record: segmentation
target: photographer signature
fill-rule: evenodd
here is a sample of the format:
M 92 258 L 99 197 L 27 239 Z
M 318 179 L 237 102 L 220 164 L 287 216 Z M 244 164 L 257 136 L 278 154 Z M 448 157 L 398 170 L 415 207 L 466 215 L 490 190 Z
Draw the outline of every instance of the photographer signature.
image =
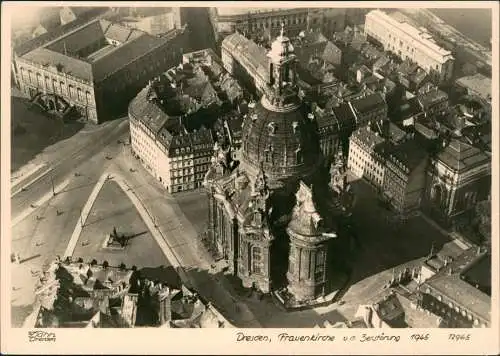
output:
M 51 332 L 39 331 L 29 331 L 28 334 L 29 342 L 48 341 L 56 341 L 56 337 L 55 333 Z

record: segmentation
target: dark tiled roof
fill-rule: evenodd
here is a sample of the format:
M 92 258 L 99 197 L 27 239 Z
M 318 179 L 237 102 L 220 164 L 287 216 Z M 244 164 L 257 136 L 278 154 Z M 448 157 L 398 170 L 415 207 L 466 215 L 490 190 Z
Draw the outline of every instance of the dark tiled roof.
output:
M 421 123 L 417 122 L 415 124 L 415 130 L 428 139 L 436 139 L 438 136 L 437 132 L 433 129 Z
M 27 53 L 22 57 L 43 65 L 56 65 L 61 64 L 75 76 L 89 81 L 99 82 L 154 49 L 166 43 L 172 38 L 168 37 L 156 38 L 140 31 L 128 29 L 105 20 L 96 20 L 83 25 L 47 44 L 45 48 L 37 48 Z M 76 58 L 64 55 L 63 53 L 74 54 L 83 48 L 104 37 L 123 41 L 123 44 L 116 47 L 99 57 L 94 58 L 89 72 L 90 64 Z
M 45 48 L 60 53 L 66 53 L 70 56 L 76 55 L 81 50 L 93 44 L 104 37 L 105 28 L 102 26 L 100 21 L 95 20 L 81 27 L 74 31 L 69 32 L 46 45 Z
M 74 21 L 61 26 L 57 27 L 52 31 L 46 33 L 31 40 L 22 43 L 15 47 L 14 52 L 20 56 L 28 52 L 33 50 L 38 47 L 42 46 L 53 40 L 58 38 L 71 31 L 74 30 L 88 22 L 96 15 L 92 13 L 88 13 Z M 109 8 L 99 8 L 101 12 L 105 12 Z
M 427 153 L 424 148 L 420 147 L 415 139 L 410 139 L 396 146 L 391 152 L 390 156 L 394 159 L 403 164 L 410 172 L 414 169 L 428 157 Z
M 360 113 L 367 113 L 377 109 L 381 107 L 386 107 L 386 103 L 383 97 L 380 93 L 374 93 L 361 98 L 356 99 L 351 101 L 351 103 L 355 110 Z
M 492 254 L 488 253 L 473 263 L 462 271 L 461 275 L 464 280 L 473 286 L 476 286 L 484 292 L 489 295 L 491 295 L 491 276 L 492 264 L 491 255 Z
M 374 305 L 375 310 L 381 319 L 387 323 L 391 327 L 396 328 L 407 327 L 404 321 L 404 316 L 405 312 L 400 302 L 396 296 L 393 294 L 388 296 Z
M 241 135 L 243 120 L 242 118 L 234 118 L 236 119 L 231 119 L 226 121 L 227 123 L 227 125 L 232 134 L 232 135 L 236 135 L 241 136 Z
M 422 106 L 426 109 L 444 101 L 448 100 L 448 95 L 444 92 L 436 88 L 434 90 L 430 90 L 426 92 L 422 93 L 420 93 L 417 97 Z
M 347 103 L 341 103 L 338 107 L 334 107 L 333 110 L 335 116 L 339 122 L 342 129 L 342 131 L 351 133 L 352 131 L 356 129 L 356 119 L 351 109 Z
M 490 161 L 490 158 L 478 148 L 474 146 L 457 139 L 452 139 L 448 145 L 437 155 L 438 159 L 452 169 L 458 171 L 463 171 L 485 163 Z
M 132 62 L 136 60 L 146 53 L 159 46 L 163 41 L 160 39 L 155 38 L 144 33 L 143 35 L 118 47 L 107 55 L 94 63 L 93 64 L 94 80 L 97 82 L 104 80 L 108 76 Z
M 422 110 L 419 103 L 418 98 L 414 97 L 408 100 L 404 104 L 400 106 L 400 113 L 401 117 L 403 120 L 407 118 L 413 117 L 418 114 L 422 113 Z

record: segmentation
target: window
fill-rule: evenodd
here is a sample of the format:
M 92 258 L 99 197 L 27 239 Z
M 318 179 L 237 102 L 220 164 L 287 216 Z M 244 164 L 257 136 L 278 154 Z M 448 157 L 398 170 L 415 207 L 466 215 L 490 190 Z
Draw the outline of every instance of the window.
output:
M 51 85 L 51 81 L 49 77 L 47 75 L 45 78 L 45 85 L 47 90 L 53 90 L 52 86 Z
M 294 158 L 296 158 L 296 162 L 297 164 L 301 164 L 303 160 L 302 153 L 301 149 L 299 147 L 295 152 L 296 157 Z
M 43 88 L 44 85 L 42 77 L 40 73 L 37 73 L 37 84 L 39 88 Z
M 77 93 L 78 101 L 79 101 L 83 102 L 84 100 L 82 92 L 83 91 L 79 88 L 77 88 Z
M 87 104 L 88 104 L 92 103 L 92 97 L 90 93 L 90 92 L 87 91 L 86 94 L 86 100 Z
M 323 276 L 324 268 L 324 261 L 323 261 L 325 257 L 324 251 L 319 250 L 317 253 L 315 261 L 315 278 L 320 278 Z
M 255 246 L 252 249 L 251 257 L 252 261 L 252 272 L 257 274 L 261 274 L 262 272 L 261 259 L 262 261 L 262 251 L 261 247 Z

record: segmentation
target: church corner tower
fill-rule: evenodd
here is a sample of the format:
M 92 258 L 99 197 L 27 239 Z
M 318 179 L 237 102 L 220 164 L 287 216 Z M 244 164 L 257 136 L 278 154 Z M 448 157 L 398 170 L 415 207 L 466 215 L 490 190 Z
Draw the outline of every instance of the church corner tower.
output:
M 241 218 L 241 226 L 239 238 L 239 256 L 238 275 L 240 278 L 243 286 L 248 288 L 253 287 L 267 294 L 271 289 L 271 244 L 274 239 L 270 226 L 269 216 L 271 211 L 271 207 L 269 202 L 270 192 L 267 185 L 265 173 L 261 168 L 251 188 L 249 200 L 245 211 Z
M 300 182 L 299 188 L 296 194 L 296 203 L 292 213 L 292 218 L 287 227 L 287 232 L 290 238 L 290 242 L 289 263 L 287 275 L 288 285 L 288 291 L 293 297 L 296 303 L 301 303 L 311 301 L 323 297 L 329 293 L 327 280 L 328 276 L 328 254 L 330 250 L 330 242 L 338 236 L 324 220 L 317 210 L 314 200 L 312 188 L 307 186 L 304 182 Z

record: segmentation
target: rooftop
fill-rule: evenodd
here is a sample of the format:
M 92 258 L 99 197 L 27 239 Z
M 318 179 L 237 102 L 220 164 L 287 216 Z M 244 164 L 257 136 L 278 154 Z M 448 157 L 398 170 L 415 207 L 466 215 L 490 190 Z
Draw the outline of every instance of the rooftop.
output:
M 491 100 L 492 87 L 492 83 L 491 79 L 479 73 L 472 76 L 468 76 L 457 79 L 456 83 L 459 85 L 471 90 L 479 95 L 483 99 L 489 101 Z
M 434 89 L 429 89 L 425 91 L 420 92 L 417 96 L 418 100 L 423 107 L 424 109 L 428 109 L 434 105 L 442 102 L 448 100 L 448 95 L 444 92 L 436 87 L 432 88 Z
M 45 66 L 52 66 L 63 72 L 89 82 L 100 82 L 113 73 L 139 58 L 153 49 L 169 41 L 170 37 L 159 38 L 151 36 L 143 32 L 115 24 L 106 20 L 94 20 L 61 35 L 40 47 L 35 48 L 22 55 L 23 59 Z M 89 52 L 89 47 L 96 49 Z
M 443 63 L 452 58 L 451 52 L 445 50 L 437 45 L 432 39 L 429 33 L 423 28 L 418 29 L 405 22 L 401 22 L 397 19 L 388 15 L 384 12 L 377 9 L 369 12 L 366 16 L 378 21 L 382 22 L 386 25 L 392 26 L 410 37 L 415 41 L 413 45 L 418 45 L 428 55 L 439 62 Z
M 461 307 L 466 309 L 485 320 L 490 320 L 491 306 L 491 300 L 490 296 L 461 278 L 461 274 L 469 268 L 471 264 L 479 263 L 478 270 L 483 270 L 487 264 L 483 264 L 480 260 L 485 258 L 483 253 L 478 254 L 478 248 L 474 247 L 466 251 L 459 257 L 440 270 L 439 272 L 424 282 L 422 290 L 426 291 L 424 287 L 429 286 L 439 293 L 455 302 Z
M 244 15 L 252 13 L 252 14 L 265 13 L 283 11 L 291 10 L 300 11 L 307 11 L 307 8 L 277 8 L 259 7 L 255 8 L 249 7 L 231 7 L 226 6 L 222 7 L 216 7 L 218 16 L 229 16 Z
M 390 157 L 403 164 L 410 172 L 418 166 L 422 161 L 426 159 L 428 155 L 425 149 L 419 145 L 415 139 L 409 139 L 404 142 L 398 145 L 391 150 Z
M 156 78 L 133 99 L 129 106 L 129 114 L 141 121 L 156 135 L 158 140 L 167 148 L 188 147 L 208 144 L 213 146 L 214 139 L 209 128 L 222 113 L 220 93 L 226 92 L 228 98 L 235 89 L 239 94 L 241 90 L 236 82 L 231 83 L 231 77 L 225 72 L 219 73 L 218 58 L 214 58 L 210 61 L 202 58 L 216 56 L 212 51 L 199 51 L 184 55 L 184 63 L 176 67 L 170 69 L 160 77 Z M 217 73 L 212 72 L 215 68 Z
M 403 104 L 400 107 L 400 115 L 403 120 L 409 118 L 413 117 L 418 114 L 422 113 L 422 109 L 420 106 L 418 99 L 415 97 L 408 100 Z
M 351 103 L 354 109 L 359 113 L 368 113 L 374 110 L 376 110 L 382 107 L 387 107 L 384 97 L 379 93 L 373 93 L 375 94 L 370 94 L 360 98 L 352 100 Z
M 439 160 L 452 169 L 460 172 L 476 167 L 476 166 L 490 162 L 490 157 L 478 148 L 459 139 L 452 138 L 450 142 L 437 156 Z
M 259 75 L 263 78 L 267 78 L 268 74 L 268 69 L 269 59 L 267 56 L 267 51 L 265 48 L 258 45 L 251 40 L 236 32 L 224 38 L 222 45 L 223 49 L 225 46 L 237 60 L 239 60 L 242 65 L 248 66 L 250 70 Z
M 374 130 L 368 125 L 366 127 L 362 127 L 353 132 L 352 137 L 372 150 L 376 147 L 380 145 L 385 142 L 385 140 L 378 131 Z
M 472 286 L 480 290 L 487 295 L 491 296 L 491 273 L 492 267 L 491 254 L 484 255 L 462 271 L 461 276 L 463 280 L 467 282 Z
M 78 16 L 77 19 L 61 26 L 56 27 L 52 30 L 37 37 L 28 41 L 18 44 L 20 45 L 15 46 L 14 51 L 17 55 L 21 56 L 26 53 L 33 50 L 38 47 L 42 46 L 47 43 L 62 36 L 67 33 L 76 29 L 84 25 L 100 14 L 105 12 L 110 8 L 106 7 L 97 7 L 95 12 L 93 11 L 83 13 Z

